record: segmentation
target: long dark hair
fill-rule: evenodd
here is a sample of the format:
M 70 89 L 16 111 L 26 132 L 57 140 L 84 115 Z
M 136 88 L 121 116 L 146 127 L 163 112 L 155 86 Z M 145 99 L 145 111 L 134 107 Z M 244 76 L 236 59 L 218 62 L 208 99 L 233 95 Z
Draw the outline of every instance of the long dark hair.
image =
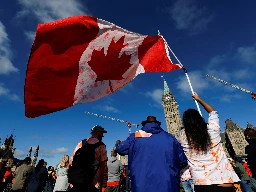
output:
M 199 113 L 197 110 L 193 109 L 187 109 L 183 114 L 183 123 L 189 146 L 198 151 L 201 151 L 206 152 L 209 148 L 211 145 L 211 141 L 207 128 L 207 124 L 204 119 Z
M 35 171 L 37 174 L 44 165 L 44 162 L 46 162 L 42 159 L 38 161 L 38 163 L 35 168 Z

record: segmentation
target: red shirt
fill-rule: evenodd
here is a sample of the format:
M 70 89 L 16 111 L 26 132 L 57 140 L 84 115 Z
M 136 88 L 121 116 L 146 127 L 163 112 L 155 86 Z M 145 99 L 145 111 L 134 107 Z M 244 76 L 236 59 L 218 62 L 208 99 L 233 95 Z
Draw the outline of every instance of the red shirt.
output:
M 247 173 L 250 177 L 252 177 L 252 173 L 247 163 L 245 162 L 244 161 L 243 165 Z
M 6 182 L 5 181 L 7 178 L 12 177 L 12 172 L 10 171 L 6 171 L 3 178 L 2 182 Z

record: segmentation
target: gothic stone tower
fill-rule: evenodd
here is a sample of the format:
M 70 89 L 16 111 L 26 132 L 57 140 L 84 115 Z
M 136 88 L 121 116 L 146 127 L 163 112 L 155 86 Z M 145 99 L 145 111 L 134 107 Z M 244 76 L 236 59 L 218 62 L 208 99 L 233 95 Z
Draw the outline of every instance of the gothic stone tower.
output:
M 15 150 L 15 148 L 13 148 L 14 142 L 14 137 L 12 133 L 11 136 L 8 138 L 6 138 L 0 149 L 0 159 L 4 159 L 7 160 L 7 164 L 8 166 L 12 166 L 13 162 L 14 155 L 13 157 Z
M 31 162 L 31 166 L 35 167 L 36 165 L 37 160 L 38 156 L 39 146 L 37 147 Z
M 176 101 L 167 84 L 166 80 L 164 80 L 164 92 L 162 98 L 162 106 L 163 104 L 165 118 L 168 132 L 172 134 L 177 138 L 178 138 L 178 134 L 182 126 L 182 122 L 179 111 L 177 102 Z
M 246 140 L 245 139 L 242 129 L 230 119 L 229 119 L 225 121 L 226 125 L 225 134 L 226 140 L 226 144 L 225 142 L 228 151 L 231 157 L 236 156 L 236 155 L 241 156 L 245 155 L 245 148 L 248 144 Z

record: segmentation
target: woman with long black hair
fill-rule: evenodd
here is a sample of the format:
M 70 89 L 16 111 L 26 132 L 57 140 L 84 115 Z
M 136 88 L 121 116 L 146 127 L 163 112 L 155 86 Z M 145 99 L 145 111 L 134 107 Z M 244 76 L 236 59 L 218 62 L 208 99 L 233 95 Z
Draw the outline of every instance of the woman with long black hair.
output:
M 233 184 L 240 181 L 238 177 L 234 171 L 232 166 L 229 162 L 227 158 L 221 143 L 219 120 L 218 113 L 210 105 L 205 102 L 195 93 L 192 97 L 201 104 L 204 108 L 209 114 L 208 124 L 196 109 L 189 109 L 184 112 L 183 117 L 183 122 L 184 128 L 180 132 L 180 141 L 184 151 L 188 159 L 189 169 L 191 173 L 192 179 L 195 186 L 195 192 L 232 192 L 235 190 Z
M 36 166 L 32 170 L 29 174 L 28 177 L 28 183 L 27 192 L 42 192 L 45 186 L 47 178 L 47 170 L 44 166 L 45 161 L 42 159 L 40 160 L 39 160 Z

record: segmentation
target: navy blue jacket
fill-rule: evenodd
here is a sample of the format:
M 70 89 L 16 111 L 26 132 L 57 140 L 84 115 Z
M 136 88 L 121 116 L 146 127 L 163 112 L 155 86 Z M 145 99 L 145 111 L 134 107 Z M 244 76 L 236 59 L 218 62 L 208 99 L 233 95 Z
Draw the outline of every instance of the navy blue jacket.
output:
M 180 170 L 187 165 L 187 159 L 180 144 L 173 135 L 170 134 L 165 131 L 156 123 L 152 122 L 153 123 L 148 123 L 140 129 L 148 133 L 152 133 L 151 137 L 136 138 L 135 134 L 131 134 L 127 139 L 116 146 L 117 152 L 121 155 L 128 155 L 128 163 L 132 185 L 132 192 L 179 192 L 180 180 Z

